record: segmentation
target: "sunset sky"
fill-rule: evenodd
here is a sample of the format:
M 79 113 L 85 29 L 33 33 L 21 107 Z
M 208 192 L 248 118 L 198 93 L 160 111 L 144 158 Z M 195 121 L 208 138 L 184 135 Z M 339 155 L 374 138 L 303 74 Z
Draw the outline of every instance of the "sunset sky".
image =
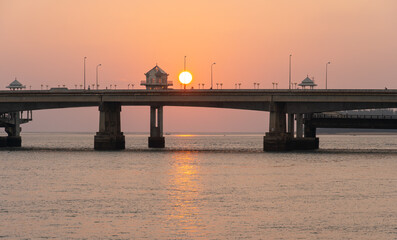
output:
M 325 88 L 325 65 L 329 60 L 328 75 L 328 88 L 348 89 L 377 88 L 397 88 L 397 0 L 334 0 L 330 1 L 314 0 L 250 0 L 244 1 L 202 0 L 198 1 L 178 0 L 113 1 L 91 0 L 0 0 L 0 89 L 4 89 L 15 77 L 29 88 L 40 89 L 41 84 L 52 86 L 65 85 L 72 88 L 83 83 L 83 57 L 87 56 L 87 82 L 92 85 L 95 81 L 95 67 L 100 63 L 99 73 L 100 89 L 111 84 L 119 89 L 126 88 L 131 83 L 140 89 L 139 82 L 144 79 L 144 73 L 157 64 L 169 74 L 169 79 L 176 82 L 178 74 L 183 70 L 183 57 L 187 55 L 187 68 L 193 75 L 192 87 L 197 88 L 197 83 L 204 83 L 207 89 L 210 85 L 210 66 L 214 61 L 214 83 L 223 83 L 223 88 L 234 88 L 236 83 L 242 83 L 241 88 L 253 88 L 254 81 L 260 83 L 260 88 L 272 88 L 272 82 L 278 82 L 279 88 L 288 88 L 288 58 L 292 53 L 292 82 L 301 82 L 307 75 L 313 77 L 319 88 Z M 264 131 L 268 128 L 267 113 L 250 111 L 197 108 L 165 107 L 165 131 Z M 23 131 L 89 131 L 94 132 L 98 130 L 98 108 L 93 108 L 35 111 L 33 122 L 23 126 Z M 122 107 L 122 131 L 149 131 L 149 107 Z M 177 83 L 174 88 L 181 87 Z

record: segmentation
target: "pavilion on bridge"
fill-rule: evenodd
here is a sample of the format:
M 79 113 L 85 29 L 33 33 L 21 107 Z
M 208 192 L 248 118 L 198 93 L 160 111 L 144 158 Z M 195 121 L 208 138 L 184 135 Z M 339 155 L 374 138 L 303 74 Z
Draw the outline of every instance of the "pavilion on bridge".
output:
M 11 90 L 21 90 L 26 88 L 26 86 L 22 84 L 15 78 L 16 79 L 7 86 L 5 87 L 8 88 Z

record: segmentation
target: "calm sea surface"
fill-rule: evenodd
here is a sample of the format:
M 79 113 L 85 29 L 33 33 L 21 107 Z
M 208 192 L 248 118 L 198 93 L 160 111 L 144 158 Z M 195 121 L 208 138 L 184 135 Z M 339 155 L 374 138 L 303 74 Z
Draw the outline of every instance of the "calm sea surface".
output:
M 115 152 L 93 152 L 93 134 L 42 134 L 24 133 L 23 138 L 23 147 L 17 150 L 5 149 L 0 150 L 0 238 L 11 239 L 169 239 L 397 239 L 397 136 L 387 135 L 369 136 L 320 136 L 320 150 L 307 152 L 267 153 L 262 152 L 263 135 L 166 135 L 166 150 L 148 150 L 146 135 L 126 135 L 126 150 Z

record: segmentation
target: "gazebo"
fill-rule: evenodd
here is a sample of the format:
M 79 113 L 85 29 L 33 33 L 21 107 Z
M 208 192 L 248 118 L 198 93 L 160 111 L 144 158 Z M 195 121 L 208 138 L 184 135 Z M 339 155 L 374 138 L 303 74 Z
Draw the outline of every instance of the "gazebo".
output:
M 7 86 L 5 87 L 8 88 L 11 90 L 21 90 L 26 88 L 26 86 L 21 84 L 15 77 L 15 80 L 12 82 Z
M 147 81 L 141 81 L 141 85 L 147 86 L 146 87 L 146 89 L 167 89 L 168 87 L 173 85 L 172 81 L 168 81 L 168 74 L 156 64 L 156 66 L 146 73 L 145 72 L 146 80 Z
M 316 86 L 318 85 L 314 83 L 314 81 L 307 76 L 300 84 L 297 85 L 301 86 L 304 90 L 307 86 L 308 87 L 311 89 L 312 89 Z

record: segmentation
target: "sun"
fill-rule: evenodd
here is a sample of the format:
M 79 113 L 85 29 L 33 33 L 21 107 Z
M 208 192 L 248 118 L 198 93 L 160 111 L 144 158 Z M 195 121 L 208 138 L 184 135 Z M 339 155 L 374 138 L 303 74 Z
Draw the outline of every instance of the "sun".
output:
M 179 80 L 181 83 L 187 85 L 185 84 L 189 84 L 192 80 L 192 74 L 190 72 L 186 71 L 182 72 L 181 72 L 179 76 Z

